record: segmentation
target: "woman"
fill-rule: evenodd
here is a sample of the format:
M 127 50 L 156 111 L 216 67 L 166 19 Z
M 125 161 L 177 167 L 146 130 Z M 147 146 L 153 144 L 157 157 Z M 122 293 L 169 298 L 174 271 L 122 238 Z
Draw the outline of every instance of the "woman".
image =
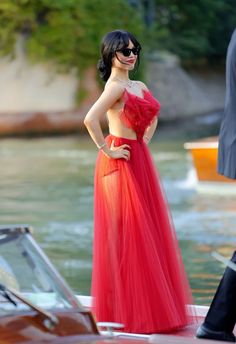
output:
M 92 138 L 99 150 L 95 173 L 95 219 L 94 248 L 92 282 L 92 295 L 94 299 L 94 310 L 98 321 L 111 321 L 123 323 L 127 332 L 142 333 L 170 332 L 187 324 L 186 303 L 190 302 L 190 291 L 167 204 L 151 157 L 147 145 L 155 131 L 160 104 L 142 82 L 129 80 L 129 73 L 139 61 L 140 45 L 134 36 L 127 31 L 116 30 L 109 33 L 104 37 L 101 48 L 101 59 L 98 65 L 102 78 L 106 83 L 104 91 L 85 117 L 85 124 Z M 105 140 L 99 123 L 106 112 L 107 114 L 110 135 Z

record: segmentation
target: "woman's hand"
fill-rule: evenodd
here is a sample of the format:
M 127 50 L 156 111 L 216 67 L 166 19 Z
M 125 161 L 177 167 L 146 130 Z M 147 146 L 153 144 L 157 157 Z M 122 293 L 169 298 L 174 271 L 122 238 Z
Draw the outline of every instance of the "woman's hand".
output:
M 114 146 L 114 140 L 112 140 L 110 148 L 106 149 L 103 150 L 105 154 L 107 154 L 110 158 L 117 159 L 122 159 L 122 158 L 126 160 L 130 160 L 130 148 L 131 148 L 128 144 L 124 144 L 120 146 Z

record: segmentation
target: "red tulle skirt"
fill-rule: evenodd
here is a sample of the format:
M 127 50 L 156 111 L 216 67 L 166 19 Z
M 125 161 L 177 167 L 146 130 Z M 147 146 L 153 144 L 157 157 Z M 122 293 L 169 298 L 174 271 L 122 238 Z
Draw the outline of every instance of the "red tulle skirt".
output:
M 107 321 L 123 323 L 127 332 L 140 333 L 163 333 L 172 331 L 182 327 L 190 322 L 186 309 L 187 303 L 191 303 L 191 293 L 184 269 L 180 251 L 168 207 L 157 172 L 146 144 L 136 140 L 117 137 L 110 135 L 105 139 L 109 146 L 113 139 L 116 146 L 127 144 L 131 147 L 131 157 L 129 161 L 122 159 L 111 159 L 105 156 L 103 152 L 99 152 L 95 172 L 95 218 L 94 247 L 92 281 L 93 308 L 97 321 Z

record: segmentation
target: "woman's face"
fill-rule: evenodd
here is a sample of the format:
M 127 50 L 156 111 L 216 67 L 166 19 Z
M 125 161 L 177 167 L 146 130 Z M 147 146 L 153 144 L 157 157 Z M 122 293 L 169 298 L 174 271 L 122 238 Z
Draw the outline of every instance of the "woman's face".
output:
M 118 68 L 120 68 L 128 70 L 133 70 L 135 66 L 135 64 L 137 60 L 138 54 L 137 55 L 138 49 L 134 47 L 134 45 L 130 40 L 129 43 L 128 47 L 124 48 L 119 51 L 116 52 L 112 62 L 112 66 Z

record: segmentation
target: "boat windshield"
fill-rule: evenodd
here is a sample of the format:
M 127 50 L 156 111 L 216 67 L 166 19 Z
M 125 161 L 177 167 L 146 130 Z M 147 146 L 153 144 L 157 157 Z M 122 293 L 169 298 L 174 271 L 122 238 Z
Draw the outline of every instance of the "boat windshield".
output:
M 22 233 L 19 231 L 0 231 L 0 283 L 21 293 L 27 299 L 39 307 L 50 310 L 55 309 L 63 310 L 64 309 L 80 308 L 81 307 L 77 300 L 66 283 L 52 265 L 48 259 L 39 247 L 29 232 Z M 19 311 L 31 309 L 28 305 L 22 302 L 17 299 L 13 298 L 17 305 L 15 305 L 0 294 L 0 316 Z

